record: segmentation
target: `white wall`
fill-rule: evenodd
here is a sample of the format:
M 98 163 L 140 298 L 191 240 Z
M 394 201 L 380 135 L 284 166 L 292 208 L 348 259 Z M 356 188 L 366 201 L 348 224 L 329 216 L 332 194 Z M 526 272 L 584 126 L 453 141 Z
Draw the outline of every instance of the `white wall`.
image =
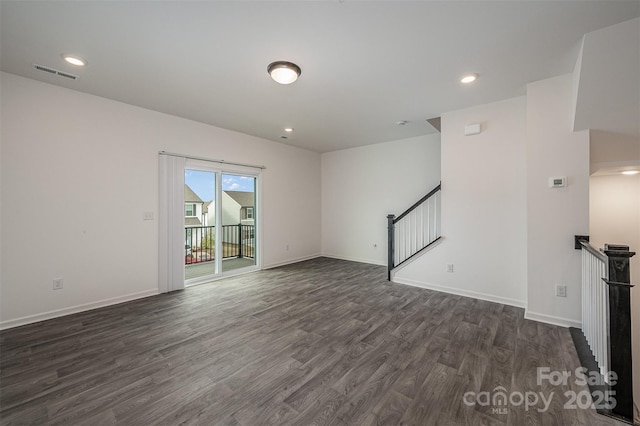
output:
M 158 151 L 163 150 L 197 156 L 267 166 L 262 176 L 263 204 L 263 267 L 315 256 L 320 253 L 320 155 L 316 153 L 23 78 L 2 72 L 1 79 L 2 198 L 1 325 L 5 327 L 155 293 L 158 279 L 158 221 L 142 221 L 143 211 L 154 211 L 158 216 Z M 64 277 L 64 290 L 52 291 L 52 279 Z
M 528 300 L 527 317 L 541 321 L 579 327 L 581 323 L 581 261 L 580 250 L 574 250 L 574 235 L 587 235 L 589 230 L 588 216 L 589 166 L 589 131 L 572 132 L 572 75 L 565 75 L 529 84 L 527 88 L 527 222 L 528 226 L 527 251 Z M 564 176 L 568 177 L 568 187 L 552 189 L 548 187 L 548 177 Z M 567 298 L 555 297 L 555 288 L 558 284 L 567 286 Z
M 525 98 L 521 97 L 499 102 L 442 114 L 442 243 L 394 274 L 394 281 L 520 306 L 524 306 L 526 298 L 526 262 L 525 165 Z M 481 134 L 464 137 L 464 125 L 481 122 Z M 448 263 L 454 264 L 454 273 L 445 272 Z
M 614 175 L 606 176 L 590 177 L 590 217 L 589 221 L 590 233 L 590 242 L 596 247 L 602 248 L 605 243 L 629 245 L 631 251 L 638 253 L 631 260 L 631 283 L 637 285 L 640 281 L 640 175 L 631 176 Z M 640 406 L 640 287 L 636 286 L 631 292 L 632 296 L 632 325 L 634 380 L 634 394 L 636 405 Z
M 424 136 L 332 152 L 322 154 L 322 254 L 327 256 L 376 264 L 386 265 L 387 224 L 386 215 L 399 214 L 437 186 L 440 180 L 440 134 Z
M 573 235 L 588 234 L 589 132 L 572 132 L 572 75 L 566 75 L 527 85 L 527 96 L 448 113 L 442 115 L 442 243 L 394 275 L 395 281 L 526 307 L 527 318 L 568 326 L 580 326 L 580 252 L 573 248 Z M 568 187 L 560 189 L 548 189 L 548 177 L 568 176 Z M 479 135 L 463 137 L 463 125 L 480 122 L 484 131 Z M 555 284 L 567 285 L 567 298 L 555 297 Z M 446 264 L 454 264 L 454 273 L 446 273 Z

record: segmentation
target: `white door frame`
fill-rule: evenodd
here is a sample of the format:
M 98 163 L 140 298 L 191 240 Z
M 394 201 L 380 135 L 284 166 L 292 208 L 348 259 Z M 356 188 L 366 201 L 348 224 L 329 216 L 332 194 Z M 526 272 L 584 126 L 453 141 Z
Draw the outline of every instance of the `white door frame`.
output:
M 195 170 L 215 173 L 216 177 L 215 182 L 216 186 L 215 191 L 215 255 L 214 259 L 215 265 L 215 273 L 210 275 L 185 280 L 185 286 L 195 285 L 226 277 L 259 270 L 261 269 L 261 260 L 262 256 L 261 249 L 262 234 L 261 195 L 261 173 L 245 167 L 224 165 L 224 168 L 217 163 L 204 160 L 187 159 L 185 163 L 184 170 Z M 255 194 L 254 219 L 255 229 L 254 265 L 248 267 L 235 269 L 230 271 L 223 271 L 222 264 L 223 261 L 222 238 L 218 236 L 222 234 L 222 176 L 225 175 L 247 176 L 255 178 L 255 184 L 254 188 Z

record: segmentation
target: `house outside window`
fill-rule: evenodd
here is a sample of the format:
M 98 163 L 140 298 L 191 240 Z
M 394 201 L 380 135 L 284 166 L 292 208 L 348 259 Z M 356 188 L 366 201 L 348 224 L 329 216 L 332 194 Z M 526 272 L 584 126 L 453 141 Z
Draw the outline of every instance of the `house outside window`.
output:
M 185 217 L 195 217 L 196 215 L 196 205 L 194 204 L 185 204 Z
M 246 208 L 246 219 L 254 219 L 254 208 L 250 207 Z

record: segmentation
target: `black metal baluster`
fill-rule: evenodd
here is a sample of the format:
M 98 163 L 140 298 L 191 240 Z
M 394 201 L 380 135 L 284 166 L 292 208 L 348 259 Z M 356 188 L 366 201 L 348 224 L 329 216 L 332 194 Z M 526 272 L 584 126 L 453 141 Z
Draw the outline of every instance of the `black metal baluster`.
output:
M 387 216 L 388 226 L 388 280 L 390 281 L 391 276 L 391 272 L 394 267 L 394 225 L 395 215 L 390 214 Z
M 187 245 L 188 247 L 188 229 L 186 228 L 184 229 L 185 233 L 184 235 L 185 249 L 185 264 L 190 264 L 191 256 L 188 256 Z M 189 257 L 189 259 L 186 258 Z

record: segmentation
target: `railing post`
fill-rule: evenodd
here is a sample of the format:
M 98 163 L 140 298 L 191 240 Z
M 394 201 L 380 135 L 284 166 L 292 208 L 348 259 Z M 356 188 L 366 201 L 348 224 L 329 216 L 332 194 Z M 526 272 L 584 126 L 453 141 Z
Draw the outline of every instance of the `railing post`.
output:
M 394 223 L 395 215 L 391 214 L 387 215 L 388 225 L 388 280 L 391 281 L 391 272 L 394 266 Z
M 636 254 L 630 251 L 628 246 L 612 245 L 606 244 L 604 251 L 608 258 L 609 280 L 604 280 L 608 286 L 609 310 L 610 367 L 611 371 L 616 373 L 617 377 L 615 384 L 610 387 L 615 393 L 616 406 L 611 410 L 615 414 L 633 420 L 634 415 L 633 410 L 632 347 L 631 324 L 631 297 L 630 293 L 632 286 L 630 282 L 630 258 Z
M 238 224 L 238 248 L 239 246 L 238 253 L 238 257 L 241 258 L 243 257 L 242 240 L 242 223 Z

